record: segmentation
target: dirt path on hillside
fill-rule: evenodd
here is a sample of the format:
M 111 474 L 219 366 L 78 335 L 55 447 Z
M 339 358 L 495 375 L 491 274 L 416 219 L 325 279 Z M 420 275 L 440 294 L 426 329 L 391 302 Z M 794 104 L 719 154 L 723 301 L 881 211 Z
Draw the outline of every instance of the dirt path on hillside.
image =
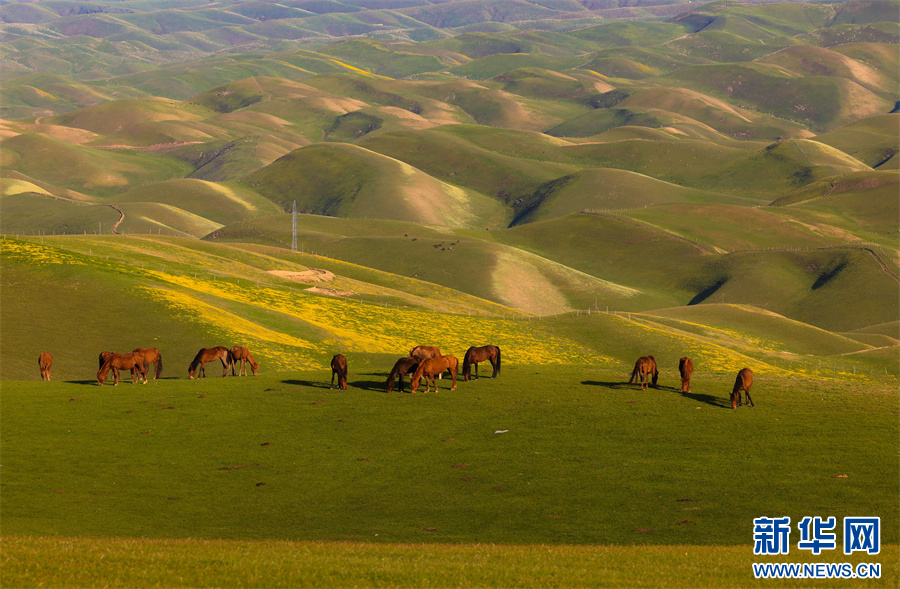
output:
M 24 194 L 32 194 L 78 206 L 86 206 L 91 207 L 95 206 L 108 207 L 119 213 L 119 218 L 112 228 L 112 234 L 120 234 L 118 230 L 119 226 L 125 219 L 125 214 L 120 208 L 115 205 L 106 203 L 87 203 L 51 194 L 47 194 L 35 192 L 28 192 Z

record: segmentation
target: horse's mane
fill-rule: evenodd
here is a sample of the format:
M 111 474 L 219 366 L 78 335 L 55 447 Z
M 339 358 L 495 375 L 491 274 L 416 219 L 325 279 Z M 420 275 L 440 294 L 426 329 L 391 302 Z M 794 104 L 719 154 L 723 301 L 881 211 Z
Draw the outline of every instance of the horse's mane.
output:
M 405 357 L 398 360 L 393 367 L 387 379 L 387 384 L 392 385 L 395 381 L 398 374 L 406 374 L 413 365 L 417 368 L 419 363 L 418 359 L 411 357 Z
M 199 351 L 191 363 L 189 369 L 192 370 L 196 369 L 200 363 L 206 349 L 204 348 Z M 229 361 L 231 356 L 229 351 Z

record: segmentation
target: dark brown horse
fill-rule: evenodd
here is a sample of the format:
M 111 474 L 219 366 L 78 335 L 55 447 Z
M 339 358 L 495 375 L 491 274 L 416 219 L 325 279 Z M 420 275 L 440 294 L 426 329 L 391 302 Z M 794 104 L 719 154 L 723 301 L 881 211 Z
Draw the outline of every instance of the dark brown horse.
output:
M 387 392 L 392 393 L 396 378 L 399 378 L 399 392 L 403 393 L 403 376 L 413 374 L 418 367 L 420 362 L 417 358 L 409 357 L 402 357 L 397 360 L 388 377 L 386 382 Z
M 154 347 L 149 347 L 147 348 L 138 348 L 132 351 L 141 354 L 144 359 L 144 368 L 145 372 L 149 372 L 149 364 L 155 364 L 155 374 L 154 379 L 158 379 L 161 377 L 162 363 L 161 355 L 158 349 Z
M 435 392 L 438 392 L 436 378 L 446 370 L 450 371 L 453 381 L 452 386 L 450 390 L 456 390 L 456 381 L 458 370 L 458 359 L 453 356 L 447 355 L 441 357 L 422 360 L 415 372 L 411 381 L 411 392 L 415 393 L 419 387 L 420 379 L 424 376 L 426 380 L 426 393 L 429 392 L 429 382 L 434 385 Z
M 223 363 L 223 377 L 227 377 L 227 371 L 229 366 L 233 363 L 230 351 L 223 346 L 218 346 L 211 348 L 204 348 L 199 351 L 190 365 L 188 371 L 190 379 L 194 379 L 199 367 L 199 373 L 198 378 L 205 378 L 205 363 L 218 359 Z
M 487 360 L 491 363 L 493 370 L 491 378 L 494 378 L 499 375 L 501 366 L 501 353 L 500 348 L 494 345 L 487 345 L 479 347 L 470 347 L 466 352 L 464 356 L 463 367 L 463 376 L 466 381 L 470 380 L 472 363 L 475 367 L 475 378 L 478 378 L 478 363 Z
M 141 354 L 133 352 L 122 354 L 103 352 L 100 357 L 109 354 L 98 372 L 97 371 L 98 384 L 103 385 L 110 370 L 113 370 L 114 380 L 114 386 L 118 385 L 119 370 L 131 370 L 135 375 L 132 383 L 136 383 L 138 376 L 143 380 L 143 384 L 147 383 L 146 372 L 144 368 L 144 359 Z
M 52 354 L 45 352 L 39 355 L 39 367 L 42 380 L 46 381 L 50 381 L 52 363 L 53 361 Z
M 692 360 L 690 357 L 682 357 L 679 361 L 679 370 L 681 377 L 681 392 L 690 392 L 690 380 L 694 368 Z
M 640 382 L 642 390 L 646 389 L 651 379 L 654 387 L 656 387 L 658 378 L 658 371 L 656 362 L 653 356 L 640 357 L 636 362 L 628 384 Z
M 733 409 L 742 405 L 741 398 L 741 391 L 745 391 L 747 402 L 751 407 L 755 407 L 750 396 L 750 389 L 753 383 L 753 372 L 748 368 L 743 368 L 738 373 L 730 398 Z
M 240 346 L 236 346 L 231 348 L 230 352 L 232 357 L 231 361 L 232 371 L 232 376 L 235 376 L 235 366 L 239 360 L 240 362 L 240 367 L 238 370 L 238 375 L 245 376 L 246 372 L 245 363 L 249 365 L 253 375 L 258 377 L 258 371 L 259 365 L 255 360 L 247 347 Z
M 338 385 L 341 390 L 347 390 L 347 373 L 348 375 L 347 361 L 345 356 L 341 354 L 337 354 L 332 358 L 331 363 L 332 376 L 331 377 L 331 387 L 333 390 L 335 376 L 338 376 Z

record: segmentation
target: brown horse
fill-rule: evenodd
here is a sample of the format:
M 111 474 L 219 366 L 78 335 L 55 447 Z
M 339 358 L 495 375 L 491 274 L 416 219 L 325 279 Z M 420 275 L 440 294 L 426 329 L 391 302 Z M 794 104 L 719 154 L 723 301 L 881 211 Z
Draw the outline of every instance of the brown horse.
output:
M 218 346 L 211 348 L 204 348 L 199 351 L 190 365 L 188 371 L 190 380 L 194 378 L 198 371 L 199 364 L 199 373 L 198 378 L 205 378 L 205 363 L 218 359 L 223 363 L 223 377 L 227 377 L 227 371 L 229 366 L 233 364 L 233 360 L 230 351 L 223 346 Z
M 331 363 L 332 376 L 331 377 L 331 387 L 333 390 L 335 376 L 338 376 L 338 385 L 341 390 L 347 390 L 347 376 L 348 370 L 346 357 L 341 354 L 337 354 L 332 358 Z
M 144 364 L 143 364 L 145 372 L 149 372 L 149 366 L 151 363 L 155 365 L 155 374 L 154 379 L 158 379 L 161 377 L 162 363 L 161 355 L 158 349 L 154 347 L 147 348 L 138 348 L 132 351 L 141 354 L 144 359 Z
M 432 358 L 438 358 L 443 355 L 437 346 L 426 346 L 420 345 L 412 348 L 409 353 L 410 357 L 418 359 L 419 361 Z M 440 374 L 436 377 L 442 378 L 442 374 Z
M 419 387 L 420 379 L 424 376 L 426 380 L 426 393 L 429 392 L 429 379 L 435 388 L 435 392 L 438 392 L 436 381 L 436 377 L 441 374 L 446 370 L 450 371 L 453 381 L 452 386 L 450 390 L 456 390 L 456 380 L 458 369 L 458 358 L 449 355 L 422 360 L 415 372 L 411 381 L 411 392 L 415 393 Z
M 39 355 L 39 367 L 42 380 L 46 381 L 50 381 L 51 372 L 51 368 L 53 360 L 51 353 L 44 352 Z
M 432 358 L 437 358 L 442 356 L 441 352 L 437 346 L 424 346 L 420 345 L 412 348 L 409 353 L 409 356 L 421 360 Z
M 386 382 L 387 392 L 392 393 L 395 381 L 399 376 L 399 392 L 403 393 L 403 376 L 413 374 L 418 367 L 420 362 L 417 358 L 409 357 L 402 357 L 397 360 L 388 377 Z
M 238 375 L 245 376 L 246 374 L 245 362 L 249 365 L 254 376 L 258 376 L 258 371 L 259 365 L 253 357 L 247 347 L 240 346 L 236 346 L 231 348 L 230 352 L 232 357 L 231 363 L 232 369 L 232 376 L 235 376 L 235 366 L 239 360 L 240 362 L 240 367 L 238 370 Z
M 464 380 L 469 381 L 471 374 L 471 365 L 474 364 L 475 368 L 475 378 L 478 378 L 478 363 L 486 360 L 490 361 L 493 371 L 491 378 L 495 378 L 499 375 L 501 366 L 501 353 L 500 348 L 494 345 L 487 345 L 480 347 L 470 347 L 466 352 L 464 356 L 463 367 L 463 374 Z
M 656 362 L 653 356 L 640 357 L 636 362 L 628 384 L 640 382 L 642 390 L 646 389 L 651 378 L 653 386 L 656 387 L 658 378 L 658 371 Z
M 732 406 L 733 409 L 742 405 L 741 400 L 741 391 L 745 391 L 747 402 L 751 407 L 755 407 L 750 396 L 750 389 L 753 383 L 753 372 L 748 368 L 744 368 L 739 371 L 730 397 Z
M 681 377 L 682 386 L 681 387 L 681 392 L 690 392 L 690 380 L 694 368 L 692 360 L 690 357 L 682 357 L 679 361 L 679 370 Z
M 135 375 L 132 384 L 136 382 L 138 377 L 143 378 L 143 384 L 148 383 L 144 366 L 144 359 L 141 354 L 134 352 L 123 354 L 104 352 L 101 357 L 105 356 L 106 359 L 97 374 L 98 384 L 103 385 L 110 370 L 113 370 L 114 380 L 114 386 L 118 385 L 119 370 L 133 370 Z

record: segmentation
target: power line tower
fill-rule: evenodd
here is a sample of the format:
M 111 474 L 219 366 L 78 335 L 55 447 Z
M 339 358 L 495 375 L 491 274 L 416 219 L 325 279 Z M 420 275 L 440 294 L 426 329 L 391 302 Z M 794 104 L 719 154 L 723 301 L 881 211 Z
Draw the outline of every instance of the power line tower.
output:
M 297 213 L 296 200 L 293 201 L 292 220 L 292 238 L 291 251 L 297 251 Z

